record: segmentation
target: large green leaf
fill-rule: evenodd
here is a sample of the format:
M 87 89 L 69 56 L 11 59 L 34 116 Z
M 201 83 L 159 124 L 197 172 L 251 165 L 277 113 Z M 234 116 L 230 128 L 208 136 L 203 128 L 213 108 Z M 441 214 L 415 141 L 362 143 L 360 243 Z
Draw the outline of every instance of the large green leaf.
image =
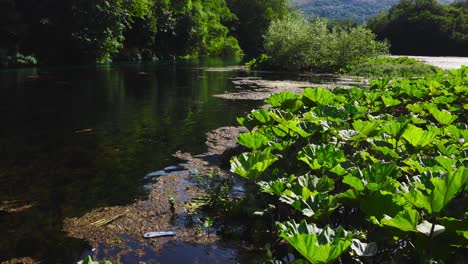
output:
M 343 228 L 333 229 L 327 226 L 322 229 L 313 224 L 308 225 L 306 221 L 302 221 L 299 225 L 293 221 L 279 224 L 280 236 L 283 238 L 292 246 L 305 258 L 312 263 L 324 264 L 333 262 L 346 251 L 347 251 L 352 242 L 352 234 L 346 232 Z
M 413 146 L 418 148 L 419 147 L 423 147 L 429 144 L 434 142 L 434 140 L 436 137 L 436 133 L 432 131 L 430 131 L 424 130 L 420 128 L 410 124 L 411 125 L 408 125 L 402 136 L 405 139 Z
M 388 107 L 396 106 L 402 103 L 401 102 L 401 101 L 390 96 L 382 96 L 381 98 L 385 106 Z
M 335 146 L 331 145 L 316 145 L 313 144 L 306 146 L 303 150 L 298 153 L 298 159 L 306 163 L 314 170 L 318 170 L 324 167 L 330 169 L 336 166 L 340 163 L 346 161 L 343 151 L 335 148 Z
M 419 222 L 420 217 L 419 213 L 415 210 L 411 209 L 406 209 L 393 216 L 395 217 L 386 216 L 381 220 L 381 224 L 385 226 L 388 226 L 397 228 L 403 231 L 408 231 L 417 232 L 417 226 Z
M 301 97 L 289 91 L 284 91 L 286 92 L 282 92 L 271 95 L 266 101 L 266 102 L 274 107 L 279 107 L 284 110 L 294 112 L 299 109 L 303 106 L 303 104 L 301 100 L 298 99 Z
M 279 159 L 275 155 L 271 154 L 269 149 L 266 149 L 262 151 L 255 151 L 248 153 L 244 153 L 237 157 L 236 157 L 231 160 L 231 171 L 245 178 L 252 180 L 257 180 L 260 175 L 271 165 Z
M 456 172 L 452 172 L 447 175 L 444 179 L 436 178 L 432 178 L 431 181 L 434 186 L 434 188 L 431 193 L 431 203 L 432 211 L 437 213 L 441 211 L 462 189 L 466 183 L 468 179 L 468 170 L 465 170 L 465 167 L 460 167 Z
M 267 137 L 261 134 L 255 133 L 243 133 L 238 136 L 237 141 L 240 144 L 248 148 L 253 149 L 259 149 L 267 145 L 269 141 Z
M 443 179 L 436 177 L 431 178 L 429 182 L 423 182 L 425 185 L 423 190 L 421 190 L 421 183 L 411 185 L 405 188 L 403 195 L 406 199 L 416 207 L 425 209 L 430 214 L 440 212 L 464 187 L 468 179 L 468 170 L 465 170 L 465 167 L 460 167 L 455 171 L 449 172 Z
M 378 132 L 383 121 L 379 120 L 366 121 L 358 120 L 357 120 L 352 123 L 352 125 L 355 131 L 359 132 L 359 136 L 365 139 L 365 138 L 375 136 Z
M 436 108 L 438 107 L 433 106 L 428 109 L 431 114 L 440 124 L 444 125 L 448 125 L 452 123 L 458 118 L 456 115 L 452 115 L 449 111 L 445 110 L 440 110 Z
M 330 91 L 330 90 L 323 88 L 306 88 L 303 92 L 303 97 L 304 97 L 315 103 L 319 105 L 332 105 L 334 102 L 335 94 Z

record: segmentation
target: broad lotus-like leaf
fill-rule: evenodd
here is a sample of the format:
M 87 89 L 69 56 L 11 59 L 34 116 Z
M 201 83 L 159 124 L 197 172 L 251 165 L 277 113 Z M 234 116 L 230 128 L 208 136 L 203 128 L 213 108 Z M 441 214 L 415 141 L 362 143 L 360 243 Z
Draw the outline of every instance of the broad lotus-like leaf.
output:
M 364 191 L 365 189 L 364 183 L 363 182 L 360 178 L 353 176 L 349 174 L 343 177 L 343 183 L 344 183 L 354 188 L 355 190 L 360 191 Z
M 440 212 L 463 188 L 468 180 L 468 171 L 463 167 L 459 167 L 456 171 L 450 172 L 442 179 L 438 177 L 432 177 L 428 183 L 424 182 L 426 188 L 420 191 L 421 187 L 416 188 L 414 183 L 411 185 L 404 188 L 402 193 L 405 198 L 416 207 L 425 209 L 430 214 Z
M 334 180 L 331 179 L 325 176 L 321 177 L 319 177 L 312 175 L 305 175 L 303 176 L 299 176 L 297 179 L 299 186 L 308 188 L 308 189 L 313 191 L 317 193 L 327 193 L 333 190 L 334 188 Z
M 352 123 L 352 125 L 355 131 L 359 132 L 359 135 L 364 138 L 369 137 L 375 136 L 378 132 L 383 121 L 379 120 L 366 121 L 358 120 L 357 120 Z
M 259 149 L 267 145 L 269 141 L 267 137 L 261 134 L 257 133 L 243 133 L 238 136 L 237 141 L 239 144 L 244 146 L 250 149 Z
M 250 113 L 250 117 L 255 120 L 263 124 L 265 123 L 269 123 L 271 120 L 271 118 L 268 110 L 264 109 L 259 109 L 261 110 L 254 110 Z
M 457 160 L 456 159 L 452 159 L 445 156 L 439 156 L 434 158 L 447 172 L 451 172 L 455 169 L 455 165 L 457 162 Z
M 437 121 L 438 122 L 443 125 L 448 125 L 452 123 L 458 118 L 456 115 L 452 115 L 449 111 L 445 110 L 438 110 L 437 107 L 433 106 L 428 109 L 431 114 Z
M 394 162 L 386 163 L 382 162 L 378 162 L 362 170 L 358 169 L 359 170 L 353 172 L 353 175 L 361 179 L 368 190 L 372 191 L 383 190 L 393 191 L 399 185 L 395 180 L 399 178 L 400 174 L 398 168 Z
M 309 217 L 313 217 L 316 219 L 322 218 L 323 216 L 327 216 L 336 209 L 338 205 L 335 200 L 336 197 L 325 194 L 320 194 L 312 195 L 312 192 L 306 188 L 301 188 L 303 189 L 302 194 L 298 194 L 294 193 L 290 190 L 285 190 L 281 196 L 280 201 L 289 204 L 297 210 L 301 212 L 304 216 Z
M 418 148 L 419 147 L 423 147 L 429 144 L 434 142 L 434 140 L 436 137 L 436 133 L 432 131 L 428 131 L 415 126 L 410 124 L 411 125 L 408 125 L 406 129 L 402 135 L 403 138 L 407 141 L 413 146 Z
M 397 228 L 403 231 L 406 231 L 417 232 L 417 226 L 419 222 L 420 217 L 419 213 L 415 210 L 411 209 L 406 209 L 393 216 L 395 217 L 386 216 L 381 220 L 381 224 L 385 226 L 388 226 Z
M 301 100 L 299 100 L 300 96 L 293 93 L 289 91 L 282 91 L 284 92 L 277 93 L 270 96 L 266 101 L 266 102 L 274 107 L 278 107 L 284 110 L 294 112 L 301 108 L 303 104 Z
M 393 193 L 378 191 L 380 192 L 374 192 L 360 199 L 360 207 L 363 212 L 369 217 L 374 216 L 379 219 L 383 218 L 386 215 L 395 215 L 399 212 L 405 208 L 402 204 L 405 202 L 400 197 L 393 195 Z
M 291 187 L 291 183 L 293 183 L 295 179 L 294 175 L 289 177 L 287 178 L 281 178 L 274 181 L 271 181 L 267 182 L 263 181 L 256 183 L 260 186 L 260 190 L 265 193 L 271 194 L 272 195 L 281 196 L 286 189 Z
M 385 106 L 388 107 L 396 106 L 402 103 L 401 102 L 401 101 L 397 99 L 392 98 L 394 97 L 386 96 L 382 96 L 381 98 Z
M 333 229 L 327 226 L 322 229 L 313 224 L 309 225 L 305 220 L 298 224 L 293 221 L 279 224 L 280 236 L 283 238 L 301 254 L 305 258 L 312 263 L 317 263 L 322 264 L 334 262 L 341 255 L 348 250 L 352 242 L 352 234 L 344 230 L 343 228 Z
M 306 98 L 315 103 L 318 105 L 332 105 L 334 102 L 335 94 L 329 90 L 324 88 L 307 88 L 302 92 L 303 98 Z
M 298 153 L 298 159 L 306 163 L 314 170 L 318 170 L 324 167 L 330 169 L 336 166 L 340 163 L 346 161 L 343 151 L 335 148 L 336 147 L 330 144 L 328 145 L 316 145 L 313 144 L 306 146 L 303 150 Z
M 239 156 L 232 159 L 231 162 L 231 171 L 245 178 L 252 180 L 257 180 L 260 175 L 271 165 L 279 159 L 275 155 L 271 154 L 269 149 L 266 149 L 262 151 L 255 151 L 248 153 L 244 153 Z
M 383 131 L 387 133 L 389 135 L 395 138 L 400 138 L 409 122 L 409 119 L 405 119 L 407 120 L 397 121 L 392 121 L 387 123 L 382 127 Z
M 447 175 L 444 179 L 441 179 L 436 177 L 431 179 L 431 181 L 434 186 L 434 188 L 431 193 L 431 206 L 433 212 L 439 212 L 459 193 L 468 181 L 468 170 L 465 169 L 465 167 L 460 167 L 456 172 L 452 172 Z
M 342 107 L 338 107 L 327 105 L 321 105 L 316 107 L 312 110 L 314 114 L 318 117 L 325 118 L 323 119 L 330 120 L 336 120 L 334 119 L 342 120 L 346 120 L 349 118 L 349 114 L 346 110 L 346 109 Z
M 384 156 L 389 157 L 395 159 L 399 159 L 400 157 L 396 151 L 387 147 L 383 146 L 379 146 L 372 144 L 372 149 L 373 149 L 378 153 Z

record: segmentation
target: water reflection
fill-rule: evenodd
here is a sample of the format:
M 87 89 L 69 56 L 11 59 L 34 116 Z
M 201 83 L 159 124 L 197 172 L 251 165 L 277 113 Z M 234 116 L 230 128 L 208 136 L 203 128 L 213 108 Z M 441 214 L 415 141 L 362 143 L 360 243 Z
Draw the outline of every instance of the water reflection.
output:
M 236 71 L 206 71 L 202 68 L 207 65 L 222 66 L 223 61 L 176 65 L 135 65 L 131 64 L 102 67 L 86 67 L 14 70 L 0 72 L 0 203 L 5 204 L 13 202 L 33 205 L 20 213 L 0 209 L 0 234 L 4 235 L 0 243 L 0 261 L 14 257 L 29 256 L 47 263 L 70 263 L 77 259 L 86 245 L 81 241 L 69 238 L 62 232 L 62 221 L 65 217 L 78 216 L 96 207 L 129 203 L 144 195 L 144 175 L 176 163 L 171 155 L 178 149 L 195 153 L 204 151 L 205 132 L 220 126 L 235 124 L 235 118 L 254 107 L 253 103 L 241 102 L 232 103 L 210 96 L 233 88 L 228 78 L 244 74 Z

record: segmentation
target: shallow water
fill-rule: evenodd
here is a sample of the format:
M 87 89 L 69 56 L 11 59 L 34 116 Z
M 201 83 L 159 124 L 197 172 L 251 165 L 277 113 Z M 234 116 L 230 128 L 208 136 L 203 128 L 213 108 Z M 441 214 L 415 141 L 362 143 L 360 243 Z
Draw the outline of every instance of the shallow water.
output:
M 235 89 L 229 78 L 247 75 L 235 67 L 219 70 L 236 63 L 216 60 L 199 62 L 195 64 L 157 65 L 128 64 L 97 67 L 36 68 L 0 71 L 0 235 L 0 262 L 15 257 L 29 256 L 44 263 L 73 263 L 90 250 L 84 241 L 67 237 L 61 230 L 63 218 L 79 216 L 97 207 L 131 203 L 145 194 L 145 178 L 147 174 L 178 163 L 172 156 L 178 149 L 196 154 L 205 151 L 205 133 L 217 127 L 236 124 L 235 119 L 256 106 L 258 102 L 232 102 L 211 96 Z M 205 250 L 187 245 L 178 245 L 189 255 L 199 256 L 198 261 L 215 263 L 221 255 L 221 264 L 235 255 L 229 249 L 213 249 L 217 254 L 206 255 L 195 253 L 210 251 L 209 244 Z M 176 263 L 177 248 L 158 253 L 156 260 L 162 263 Z M 4 210 L 9 204 L 14 204 L 18 210 Z

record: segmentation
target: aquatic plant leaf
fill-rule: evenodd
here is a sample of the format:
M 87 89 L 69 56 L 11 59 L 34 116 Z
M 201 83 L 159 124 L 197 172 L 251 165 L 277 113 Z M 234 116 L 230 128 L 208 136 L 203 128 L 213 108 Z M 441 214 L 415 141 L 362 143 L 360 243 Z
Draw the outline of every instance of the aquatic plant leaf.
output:
M 379 120 L 365 121 L 359 120 L 357 120 L 352 123 L 354 130 L 358 131 L 361 136 L 366 137 L 370 137 L 375 136 L 378 132 L 383 121 Z
M 387 226 L 389 226 L 397 228 L 403 231 L 408 231 L 417 232 L 417 225 L 419 222 L 420 217 L 419 213 L 415 210 L 411 209 L 405 209 L 392 218 L 388 216 L 386 216 L 381 220 L 381 224 Z
M 347 232 L 342 228 L 332 229 L 328 226 L 324 227 L 323 229 L 319 228 L 314 224 L 309 225 L 304 219 L 299 225 L 294 222 L 279 223 L 280 237 L 284 238 L 288 243 L 292 246 L 305 258 L 312 263 L 332 263 L 350 247 L 352 242 L 352 234 Z
M 301 108 L 303 104 L 301 100 L 299 100 L 300 96 L 293 93 L 289 91 L 282 91 L 284 92 L 277 93 L 270 96 L 266 101 L 266 102 L 274 107 L 278 107 L 284 110 L 294 112 Z
M 392 149 L 389 148 L 384 146 L 377 146 L 373 144 L 372 147 L 374 150 L 383 155 L 391 158 L 398 159 L 401 157 L 397 154 L 397 152 Z
M 356 190 L 359 191 L 363 191 L 365 188 L 363 183 L 361 179 L 358 178 L 351 175 L 347 175 L 343 177 L 343 183 L 344 183 L 352 187 Z
M 255 180 L 271 165 L 279 159 L 275 155 L 271 154 L 269 149 L 266 149 L 262 151 L 255 151 L 248 153 L 244 153 L 239 156 L 232 159 L 231 162 L 231 171 L 243 177 L 251 180 Z
M 335 94 L 328 89 L 322 88 L 307 88 L 303 91 L 302 95 L 306 98 L 319 105 L 332 105 L 334 102 Z
M 291 176 L 287 178 L 282 178 L 272 181 L 267 182 L 263 181 L 256 183 L 260 186 L 260 190 L 265 193 L 268 193 L 272 195 L 281 196 L 286 189 L 291 187 L 291 183 L 296 179 L 294 176 Z
M 465 170 L 465 167 L 460 167 L 455 171 L 449 172 L 443 179 L 436 177 L 431 178 L 428 183 L 424 182 L 425 186 L 421 186 L 420 182 L 417 188 L 412 184 L 412 189 L 405 192 L 403 192 L 403 196 L 416 207 L 425 209 L 430 214 L 440 212 L 463 188 L 468 180 L 468 170 Z M 420 190 L 421 188 L 425 188 L 425 190 Z
M 253 149 L 259 149 L 267 145 L 269 141 L 267 137 L 261 134 L 257 133 L 243 133 L 238 136 L 237 141 L 240 144 L 248 148 Z
M 255 110 L 251 112 L 250 116 L 255 120 L 261 123 L 269 123 L 271 120 L 271 118 L 269 114 L 269 111 L 265 109 L 261 109 L 259 110 Z
M 456 172 L 452 172 L 447 175 L 444 179 L 437 178 L 437 177 L 431 179 L 431 181 L 434 186 L 434 188 L 431 193 L 431 207 L 433 212 L 440 212 L 458 193 L 464 187 L 468 180 L 468 170 L 465 170 L 465 167 L 460 167 Z
M 383 192 L 374 192 L 361 199 L 360 200 L 360 207 L 363 212 L 368 216 L 374 216 L 380 219 L 387 215 L 395 215 L 403 209 L 399 199 L 393 193 Z
M 381 98 L 385 106 L 388 107 L 396 106 L 402 103 L 401 102 L 401 101 L 397 99 L 395 99 L 389 96 L 382 96 Z
M 303 150 L 298 153 L 298 159 L 308 164 L 313 170 L 317 170 L 323 167 L 331 169 L 340 163 L 346 161 L 343 151 L 335 148 L 332 144 L 326 145 L 316 145 L 313 144 L 306 146 Z
M 434 158 L 447 172 L 451 172 L 455 169 L 455 165 L 457 162 L 457 160 L 456 159 L 452 159 L 445 156 L 439 156 Z
M 448 125 L 452 123 L 458 118 L 456 115 L 452 115 L 449 111 L 445 110 L 438 110 L 437 107 L 433 106 L 428 109 L 431 114 L 437 121 L 438 122 L 443 125 Z
M 403 131 L 402 137 L 409 142 L 412 146 L 417 147 L 423 147 L 433 142 L 436 137 L 436 133 L 432 131 L 427 131 L 415 126 L 410 124 L 410 126 L 409 124 L 404 132 Z
M 395 121 L 387 123 L 382 127 L 383 131 L 395 138 L 399 138 L 402 134 L 404 131 L 404 130 L 409 123 L 409 119 L 407 119 L 402 122 L 396 121 Z

